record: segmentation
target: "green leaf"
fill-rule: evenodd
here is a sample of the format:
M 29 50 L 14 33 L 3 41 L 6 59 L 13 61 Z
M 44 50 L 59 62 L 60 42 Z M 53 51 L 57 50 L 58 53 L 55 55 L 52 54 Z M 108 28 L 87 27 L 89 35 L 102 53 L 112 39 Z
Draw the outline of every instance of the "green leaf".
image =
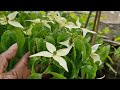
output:
M 89 58 L 92 51 L 91 46 L 88 42 L 85 43 L 86 51 L 86 59 Z
M 91 65 L 94 69 L 95 73 L 98 69 L 97 66 L 91 59 L 89 59 L 91 63 Z
M 20 59 L 17 57 L 16 57 L 10 61 L 8 66 L 7 67 L 6 71 L 9 71 L 14 68 L 14 67 Z
M 98 43 L 102 45 L 104 43 L 103 38 L 99 37 L 96 37 L 96 43 L 95 41 L 96 45 Z
M 118 49 L 115 49 L 114 55 L 118 58 L 120 57 L 120 47 L 116 48 Z
M 29 15 L 28 16 L 30 20 L 34 20 L 34 19 L 38 18 L 38 16 L 35 12 L 31 12 L 27 14 Z
M 114 41 L 119 42 L 120 42 L 120 35 L 118 38 L 117 36 L 114 40 Z
M 60 32 L 57 37 L 57 43 L 65 41 L 69 38 L 69 34 L 65 33 L 62 33 Z
M 108 46 L 104 46 L 99 49 L 97 53 L 98 53 L 102 61 L 104 62 L 105 59 L 106 61 L 106 57 L 107 58 L 110 51 L 110 45 L 106 45 Z
M 22 12 L 17 15 L 18 16 L 17 21 L 19 21 L 23 26 L 28 27 L 29 27 L 29 26 L 31 22 L 25 22 L 24 24 L 24 21 L 28 19 L 28 17 L 27 13 Z M 29 24 L 28 25 L 28 23 L 29 23 Z
M 54 72 L 50 72 L 46 74 L 52 74 L 54 76 L 50 79 L 65 79 L 67 78 L 62 75 L 58 73 Z
M 32 29 L 32 33 L 38 32 L 42 29 L 42 25 L 40 24 L 35 24 Z
M 17 37 L 17 41 L 19 49 L 23 49 L 21 48 L 23 47 L 25 42 L 25 38 L 23 32 L 22 33 L 21 29 L 14 29 L 13 32 L 16 36 Z
M 0 40 L 2 35 L 6 30 L 6 27 L 2 25 L 0 25 Z
M 81 69 L 81 78 L 84 79 L 94 79 L 96 75 L 96 73 L 94 69 L 91 65 L 84 65 L 86 66 L 82 66 Z
M 1 38 L 1 47 L 2 51 L 4 51 L 8 49 L 9 47 L 15 43 L 19 44 L 18 45 L 18 51 L 16 57 L 10 62 L 8 67 L 7 70 L 11 70 L 14 66 L 19 60 L 21 57 L 25 52 L 25 50 L 28 48 L 24 48 L 23 50 L 24 42 L 25 44 L 25 39 L 23 34 L 21 30 L 17 29 L 16 29 L 12 31 L 8 30 L 4 32 Z
M 80 39 L 76 38 L 75 40 L 74 38 L 74 43 L 76 50 L 78 53 L 76 54 L 81 54 L 82 52 L 82 41 Z
M 25 40 L 24 46 L 23 47 L 19 49 L 19 51 L 16 56 L 16 57 L 21 58 L 25 53 L 29 51 L 28 49 L 28 45 L 29 37 L 26 37 Z
M 111 31 L 110 31 L 109 27 L 105 27 L 102 31 L 103 34 L 110 34 Z
M 42 74 L 36 73 L 32 74 L 27 78 L 30 79 L 42 79 Z
M 40 11 L 38 12 L 42 15 L 46 15 L 46 12 L 44 11 Z
M 107 57 L 108 59 L 111 63 L 111 64 L 115 64 L 114 63 L 111 57 L 109 56 Z
M 48 66 L 50 62 L 51 61 L 46 58 L 41 58 L 41 60 L 40 58 L 41 62 L 40 65 L 41 63 L 41 68 L 40 72 L 44 72 Z M 55 67 L 54 69 L 56 69 Z
M 43 42 L 44 42 L 43 38 L 39 38 L 41 39 L 36 40 L 37 52 L 38 52 L 42 51 L 44 46 L 45 46 Z
M 7 50 L 10 46 L 16 42 L 18 45 L 19 49 L 20 49 L 24 46 L 25 40 L 25 39 L 24 35 L 20 29 L 16 29 L 12 31 L 8 30 L 4 32 L 1 38 L 1 45 L 3 50 Z
M 56 21 L 55 24 L 51 23 L 48 24 L 51 26 L 51 31 L 57 31 L 59 29 L 59 25 Z
M 35 38 L 36 37 L 41 38 L 45 38 L 47 36 L 48 30 L 44 28 L 41 24 L 35 24 L 32 29 L 32 34 L 31 38 Z
M 37 66 L 40 61 L 40 60 L 36 58 L 32 64 L 32 69 L 31 73 L 34 74 L 32 73 L 36 73 L 35 70 L 36 65 Z
M 84 79 L 85 79 L 85 77 L 86 71 L 84 67 L 81 67 L 81 78 Z
M 73 59 L 75 62 L 76 58 L 76 50 L 74 46 L 73 48 Z
M 88 72 L 86 76 L 87 79 L 94 79 L 96 76 L 96 72 L 92 66 L 87 66 L 88 70 L 87 72 Z
M 46 36 L 46 42 L 48 42 L 54 45 L 55 45 L 55 41 L 53 37 L 51 36 Z
M 39 40 L 36 38 L 32 38 L 34 39 L 30 40 L 29 45 L 29 50 L 31 53 L 32 54 L 33 54 L 37 51 L 36 40 Z
M 52 67 L 53 66 L 49 65 L 44 72 L 44 73 L 48 73 L 52 71 Z
M 75 40 L 74 38 L 74 42 L 75 46 L 77 52 L 78 50 L 77 56 L 81 56 L 79 55 L 82 54 L 82 61 L 86 59 L 86 49 L 84 44 L 82 40 L 79 39 L 81 38 L 76 38 Z
M 75 13 L 71 12 L 70 15 L 73 19 L 77 20 L 78 18 L 78 17 Z
M 2 37 L 1 37 L 1 47 L 2 47 L 3 51 L 7 50 L 12 44 L 15 43 L 16 40 L 14 41 L 14 40 L 13 41 L 11 36 L 13 32 L 10 31 L 10 30 L 8 30 L 3 33 Z M 15 39 L 16 39 L 16 38 Z
M 65 59 L 67 63 L 69 71 L 70 72 L 65 72 L 64 75 L 66 77 L 69 79 L 70 77 L 70 79 L 74 79 L 77 75 L 76 74 L 76 68 L 74 62 L 70 59 L 71 58 L 66 56 Z
M 110 70 L 116 74 L 117 73 L 110 64 L 106 62 L 106 64 L 105 62 L 106 66 L 108 66 Z

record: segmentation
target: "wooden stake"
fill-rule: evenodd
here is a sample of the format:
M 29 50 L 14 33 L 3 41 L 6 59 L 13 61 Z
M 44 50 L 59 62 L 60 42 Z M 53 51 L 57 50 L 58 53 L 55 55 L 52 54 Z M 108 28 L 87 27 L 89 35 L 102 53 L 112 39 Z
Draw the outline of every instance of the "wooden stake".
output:
M 100 21 L 101 11 L 96 11 L 96 15 L 94 20 L 93 31 L 95 31 L 97 34 L 98 30 L 99 24 Z M 94 45 L 95 43 L 96 37 L 97 36 L 93 34 L 91 37 L 91 44 Z
M 84 28 L 86 28 L 88 24 L 90 17 L 92 13 L 92 11 L 90 11 L 85 24 Z

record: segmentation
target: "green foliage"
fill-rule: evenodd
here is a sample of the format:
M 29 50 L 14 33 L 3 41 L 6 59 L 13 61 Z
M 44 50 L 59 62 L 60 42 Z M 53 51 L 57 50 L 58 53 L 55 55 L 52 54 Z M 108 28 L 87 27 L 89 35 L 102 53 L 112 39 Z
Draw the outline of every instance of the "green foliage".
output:
M 98 65 L 99 64 L 94 63 L 91 57 L 92 50 L 91 45 L 89 41 L 90 37 L 90 34 L 87 34 L 87 36 L 83 38 L 82 29 L 81 30 L 82 27 L 76 25 L 76 21 L 79 17 L 79 24 L 82 24 L 83 27 L 85 24 L 88 14 L 82 14 L 78 16 L 74 13 L 66 13 L 62 12 L 58 14 L 58 12 L 50 12 L 40 11 L 36 13 L 32 12 L 27 13 L 21 10 L 15 18 L 15 20 L 19 22 L 24 28 L 21 28 L 13 26 L 8 24 L 4 25 L 0 25 L 0 53 L 1 53 L 8 49 L 12 44 L 17 43 L 19 48 L 18 52 L 15 58 L 10 63 L 7 70 L 11 70 L 14 66 L 19 60 L 27 51 L 30 51 L 31 55 L 44 51 L 48 51 L 48 49 L 46 46 L 46 42 L 48 42 L 52 44 L 56 47 L 57 50 L 67 48 L 69 47 L 61 44 L 59 42 L 63 42 L 69 39 L 70 39 L 69 44 L 70 45 L 72 45 L 70 50 L 68 54 L 62 57 L 65 61 L 67 63 L 68 71 L 68 72 L 63 69 L 60 64 L 50 57 L 31 57 L 29 61 L 29 67 L 31 71 L 31 75 L 27 78 L 32 79 L 42 79 L 42 76 L 44 76 L 44 74 L 50 74 L 54 77 L 49 78 L 52 79 L 95 79 L 97 70 L 99 70 Z M 97 52 L 98 53 L 100 57 L 102 62 L 104 63 L 109 54 L 110 48 L 109 44 L 108 46 L 101 45 Z M 92 29 L 93 23 L 93 19 L 94 15 L 92 13 L 92 16 L 88 25 L 87 29 Z M 8 12 L 2 11 L 0 13 L 1 13 L 0 18 L 8 15 L 12 12 Z M 35 72 L 35 68 L 39 63 L 41 67 L 39 73 Z M 35 19 L 40 19 L 40 21 L 40 22 L 36 22 L 37 23 L 26 21 L 27 20 L 37 20 Z M 96 44 L 103 44 L 101 39 L 96 40 Z M 41 22 L 44 19 L 47 23 L 47 27 L 46 28 L 46 24 L 45 24 Z M 70 29 L 65 26 L 67 25 L 72 28 Z M 49 14 L 54 15 L 50 18 Z M 110 67 L 110 65 L 106 64 L 112 69 L 110 70 L 114 70 Z M 49 25 L 52 29 L 48 28 Z M 55 14 L 57 13 L 58 15 Z
M 106 62 L 107 63 L 105 63 L 107 67 L 109 67 L 110 70 L 116 74 L 117 73 L 110 64 Z
M 54 72 L 50 72 L 46 74 L 50 74 L 54 76 L 50 79 L 65 79 L 67 78 L 62 75 L 58 73 Z
M 36 73 L 32 74 L 27 78 L 30 79 L 42 79 L 42 74 Z
M 100 55 L 102 61 L 104 62 L 108 56 L 110 51 L 110 45 L 108 45 L 106 46 L 100 47 L 99 52 L 98 50 L 98 54 Z
M 114 41 L 119 42 L 120 42 L 120 35 L 118 38 L 117 36 L 114 40 Z
M 110 29 L 107 27 L 105 27 L 101 32 L 101 33 L 106 34 L 110 34 Z
M 118 58 L 120 58 L 120 47 L 116 48 L 118 49 L 115 49 L 114 55 Z
M 9 30 L 5 31 L 2 36 L 1 39 L 1 46 L 3 50 L 4 51 L 8 49 L 12 44 L 17 43 L 18 43 L 19 50 L 20 49 L 24 46 L 25 40 L 25 38 L 23 32 L 19 29 L 15 29 L 11 31 Z
M 90 65 L 84 65 L 86 66 L 82 66 L 81 69 L 81 75 L 82 79 L 86 78 L 87 79 L 94 79 L 96 75 L 96 72 L 94 68 Z

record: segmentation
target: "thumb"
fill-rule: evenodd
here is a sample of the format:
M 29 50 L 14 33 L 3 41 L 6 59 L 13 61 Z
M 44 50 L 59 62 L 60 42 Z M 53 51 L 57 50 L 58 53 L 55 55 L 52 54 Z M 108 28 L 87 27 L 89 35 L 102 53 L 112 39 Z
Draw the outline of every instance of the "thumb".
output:
M 14 68 L 17 68 L 27 66 L 30 54 L 30 52 L 27 52 L 16 65 Z

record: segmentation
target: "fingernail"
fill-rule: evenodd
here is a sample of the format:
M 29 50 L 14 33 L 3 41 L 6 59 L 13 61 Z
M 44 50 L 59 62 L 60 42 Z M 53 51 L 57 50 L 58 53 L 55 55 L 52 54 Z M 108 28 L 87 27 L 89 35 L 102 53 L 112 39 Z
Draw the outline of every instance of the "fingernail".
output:
M 18 44 L 16 43 L 14 44 L 9 48 L 15 47 L 18 47 Z
M 25 55 L 29 56 L 30 54 L 29 50 Z
M 12 45 L 19 45 L 16 43 L 14 44 Z
M 28 51 L 27 54 L 30 54 L 30 51 Z
M 18 46 L 18 44 L 16 43 L 11 46 Z

